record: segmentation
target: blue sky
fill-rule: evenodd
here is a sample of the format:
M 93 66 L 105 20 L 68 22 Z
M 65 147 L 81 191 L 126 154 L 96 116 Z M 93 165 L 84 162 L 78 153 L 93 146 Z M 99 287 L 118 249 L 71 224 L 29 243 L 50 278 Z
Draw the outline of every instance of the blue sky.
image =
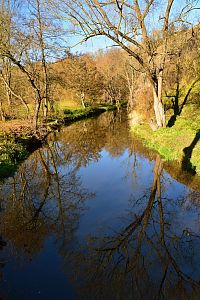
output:
M 114 44 L 112 41 L 107 38 L 103 37 L 94 37 L 88 41 L 83 43 L 76 46 L 71 49 L 72 52 L 80 52 L 84 53 L 91 52 L 95 52 L 101 49 L 101 50 L 105 50 L 113 46 Z M 163 12 L 162 9 L 156 11 L 155 10 L 153 15 L 150 15 L 150 19 L 148 21 L 150 27 L 158 28 L 159 26 L 158 21 L 159 17 L 164 15 L 164 11 L 166 7 L 164 4 L 163 8 Z M 186 1 L 179 0 L 175 0 L 173 6 L 172 12 L 171 14 L 173 18 L 180 10 L 182 6 L 182 4 Z M 200 13 L 199 15 L 200 10 L 196 10 L 191 13 L 189 18 L 187 20 L 195 24 L 199 21 L 200 21 Z M 81 38 L 77 37 L 70 37 L 70 45 L 76 45 L 77 43 Z M 166 1 L 160 0 L 160 4 L 165 3 L 166 5 Z M 199 8 L 200 6 L 200 1 L 196 0 L 196 3 L 199 4 Z
M 112 41 L 107 38 L 103 37 L 95 37 L 82 44 L 80 44 L 75 47 L 71 48 L 72 53 L 79 52 L 86 53 L 88 52 L 93 53 L 99 50 L 104 50 L 108 49 L 114 45 Z M 160 6 L 160 9 L 158 9 L 154 10 L 154 13 L 150 14 L 148 19 L 147 21 L 149 25 L 149 28 L 159 28 L 159 24 L 163 23 L 161 22 L 163 21 L 158 22 L 159 16 L 163 16 L 164 12 L 163 12 L 166 7 L 166 0 L 157 0 Z M 70 35 L 72 36 L 66 36 L 64 37 L 65 43 L 64 41 L 63 46 L 67 48 L 67 47 L 76 45 L 81 39 L 81 37 Z M 182 5 L 186 0 L 175 0 L 173 5 L 172 14 L 172 15 L 176 15 Z M 27 17 L 29 13 L 28 7 L 26 5 L 24 1 L 20 0 L 19 1 L 20 5 L 22 14 L 23 14 Z M 197 20 L 194 20 L 198 17 L 200 20 L 200 13 L 199 15 L 200 10 L 196 11 L 193 11 L 191 15 L 189 20 L 195 22 L 193 23 L 197 23 Z M 65 23 L 64 27 L 67 28 L 67 22 L 63 21 L 60 21 L 64 23 Z M 200 7 L 200 0 L 195 0 L 199 5 Z
M 76 45 L 76 43 L 77 43 L 79 39 L 77 37 L 75 38 L 71 38 L 70 41 L 70 45 L 71 45 L 75 47 L 72 47 L 71 50 L 73 52 L 86 53 L 91 52 L 93 53 L 98 51 L 99 50 L 104 50 L 108 49 L 114 45 L 114 43 L 107 38 L 102 36 L 103 37 L 95 37 L 91 39 L 84 43 Z

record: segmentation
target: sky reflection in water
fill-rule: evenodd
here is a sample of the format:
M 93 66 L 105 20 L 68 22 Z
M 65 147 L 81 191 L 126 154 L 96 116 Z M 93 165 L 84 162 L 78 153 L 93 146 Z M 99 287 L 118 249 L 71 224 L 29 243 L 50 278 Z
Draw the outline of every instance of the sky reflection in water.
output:
M 194 179 L 187 181 L 182 174 L 181 179 L 176 177 L 173 165 L 166 170 L 159 156 L 145 149 L 140 142 L 130 136 L 125 114 L 107 113 L 95 119 L 77 123 L 63 129 L 57 134 L 50 137 L 47 145 L 32 154 L 19 168 L 15 176 L 1 183 L 1 221 L 0 225 L 1 235 L 0 243 L 1 247 L 0 255 L 1 271 L 0 296 L 7 299 L 148 299 L 165 299 L 199 299 L 200 289 L 199 283 L 200 277 L 200 241 L 199 237 L 200 225 L 199 193 L 200 189 L 199 179 Z

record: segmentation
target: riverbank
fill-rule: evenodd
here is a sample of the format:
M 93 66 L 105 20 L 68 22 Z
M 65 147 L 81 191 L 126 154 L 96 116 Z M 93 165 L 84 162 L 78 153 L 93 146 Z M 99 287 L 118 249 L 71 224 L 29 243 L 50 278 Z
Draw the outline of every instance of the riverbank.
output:
M 151 149 L 155 150 L 167 161 L 177 161 L 181 167 L 183 171 L 187 171 L 194 175 L 196 174 L 200 176 L 200 142 L 199 144 L 200 136 L 200 110 L 196 105 L 192 105 L 192 104 L 185 107 L 181 115 L 177 116 L 173 126 L 153 131 L 148 124 L 137 125 L 131 127 L 131 132 L 135 135 L 143 140 L 144 145 Z M 170 111 L 167 116 L 169 121 L 171 116 Z
M 97 116 L 104 112 L 109 111 L 117 110 L 117 106 L 115 105 L 98 105 L 100 106 L 82 108 L 76 109 L 65 109 L 64 111 L 64 115 L 59 118 L 55 117 L 55 121 L 52 117 L 53 122 L 54 120 L 55 122 L 55 124 L 60 122 L 60 123 L 64 125 L 68 125 L 72 123 L 80 120 Z M 126 103 L 122 103 L 120 107 L 120 108 L 125 107 L 126 107 L 127 104 Z M 53 123 L 50 122 L 48 125 L 52 126 Z
M 104 112 L 117 109 L 117 105 L 98 105 L 100 106 L 93 107 L 70 109 L 65 109 L 63 113 L 59 115 L 53 115 L 49 117 L 47 124 L 40 124 L 37 131 L 34 131 L 33 127 L 30 121 L 26 121 L 14 120 L 6 122 L 1 122 L 0 127 L 0 179 L 11 175 L 15 172 L 19 163 L 28 157 L 28 155 L 38 148 L 42 146 L 45 141 L 45 139 L 49 133 L 60 128 L 61 126 L 68 125 L 72 123 L 80 120 L 97 116 Z M 121 105 L 124 106 L 125 104 Z

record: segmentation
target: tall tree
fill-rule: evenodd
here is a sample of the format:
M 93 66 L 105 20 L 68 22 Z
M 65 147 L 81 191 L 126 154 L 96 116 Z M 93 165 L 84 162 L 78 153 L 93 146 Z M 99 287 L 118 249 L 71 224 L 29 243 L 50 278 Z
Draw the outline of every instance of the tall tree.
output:
M 52 7 L 61 18 L 71 22 L 73 34 L 77 34 L 83 36 L 82 42 L 97 36 L 104 36 L 108 38 L 127 52 L 132 57 L 136 60 L 145 73 L 152 88 L 154 100 L 154 109 L 157 127 L 165 127 L 165 118 L 164 105 L 162 99 L 162 93 L 163 79 L 166 63 L 166 59 L 168 55 L 168 42 L 170 34 L 170 28 L 172 24 L 185 22 L 188 14 L 196 9 L 199 2 L 198 0 L 185 0 L 177 2 L 176 0 L 165 0 L 160 3 L 155 0 L 132 0 L 134 1 L 124 0 L 109 1 L 87 0 L 76 1 L 66 0 L 62 1 L 48 0 Z M 156 43 L 151 40 L 151 32 L 153 28 L 151 21 L 157 19 L 157 27 L 162 31 L 162 43 Z M 176 16 L 172 19 L 173 7 L 176 9 Z M 158 13 L 160 11 L 162 15 Z
M 49 93 L 50 95 L 49 87 L 50 89 L 49 82 L 49 73 L 47 63 L 46 53 L 47 47 L 45 39 L 45 33 L 48 31 L 45 16 L 44 18 L 43 4 L 41 0 L 30 0 L 29 2 L 30 16 L 33 22 L 32 23 L 34 28 L 33 29 L 35 37 L 35 42 L 38 47 L 40 53 L 39 54 L 39 60 L 41 60 L 43 77 L 42 81 L 44 86 L 43 90 L 44 110 L 43 111 L 45 121 L 47 119 L 48 111 Z
M 43 98 L 42 97 L 41 90 L 37 78 L 37 74 L 34 73 L 31 67 L 33 64 L 31 57 L 33 53 L 34 38 L 29 27 L 27 26 L 26 21 L 23 17 L 23 25 L 22 20 L 19 10 L 22 8 L 20 6 L 16 6 L 15 15 L 15 20 L 12 20 L 12 22 L 9 22 L 9 38 L 7 31 L 7 21 L 6 14 L 1 13 L 1 23 L 2 25 L 0 33 L 1 34 L 0 53 L 0 57 L 3 62 L 6 61 L 12 66 L 13 70 L 15 66 L 25 76 L 26 80 L 30 85 L 32 89 L 35 94 L 35 100 L 36 104 L 33 121 L 35 128 L 37 128 L 39 110 Z M 2 69 L 1 74 L 2 78 L 5 83 L 6 87 L 12 95 L 16 95 L 9 83 Z
M 11 5 L 10 0 L 2 0 L 1 5 L 1 36 L 4 43 L 9 47 L 9 46 L 11 42 L 11 24 L 12 20 Z M 2 76 L 7 99 L 7 103 L 9 107 L 11 106 L 12 94 L 10 90 L 11 86 L 11 65 L 10 60 L 5 57 L 4 57 L 1 62 L 1 78 Z
M 2 26 L 5 26 L 4 36 L 4 40 L 8 47 L 10 45 L 11 41 L 11 28 L 12 20 L 11 5 L 10 0 L 2 0 L 1 6 Z M 11 106 L 11 102 L 12 94 L 10 90 L 11 86 L 11 64 L 10 60 L 5 57 L 2 60 L 2 66 L 1 71 L 2 77 L 4 73 L 4 81 L 6 93 L 7 97 L 8 105 Z
M 29 113 L 26 103 L 21 95 L 16 92 L 17 88 L 13 88 L 7 75 L 4 68 L 5 62 L 9 65 L 13 73 L 17 76 L 16 70 L 19 70 L 25 79 L 26 87 L 31 87 L 31 92 L 28 98 L 33 98 L 29 101 L 35 101 L 35 106 L 33 114 L 33 123 L 35 128 L 37 129 L 41 108 L 43 105 L 43 112 L 44 120 L 46 121 L 48 110 L 48 105 L 50 94 L 50 88 L 48 56 L 49 52 L 54 53 L 53 48 L 55 40 L 58 41 L 58 32 L 54 20 L 50 22 L 48 13 L 44 8 L 43 1 L 39 0 L 27 0 L 23 2 L 27 4 L 25 8 L 19 0 L 17 5 L 15 5 L 14 18 L 9 18 L 9 9 L 3 6 L 0 16 L 0 36 L 1 40 L 0 45 L 1 73 L 2 80 L 9 94 L 21 101 Z M 7 0 L 8 2 L 13 4 L 16 0 L 11 1 Z

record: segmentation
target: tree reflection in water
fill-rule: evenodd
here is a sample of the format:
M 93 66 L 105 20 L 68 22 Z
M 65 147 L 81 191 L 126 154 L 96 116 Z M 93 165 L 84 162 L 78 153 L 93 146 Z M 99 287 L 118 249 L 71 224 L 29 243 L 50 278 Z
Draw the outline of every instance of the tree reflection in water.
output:
M 153 181 L 150 189 L 140 183 L 143 179 L 141 173 L 137 169 L 141 169 L 139 156 L 154 158 L 143 150 L 139 148 L 139 143 L 135 143 L 128 132 L 128 124 L 123 122 L 127 116 L 111 113 L 102 115 L 97 119 L 74 124 L 61 130 L 61 134 L 49 136 L 48 144 L 31 155 L 28 160 L 21 165 L 15 176 L 0 184 L 1 214 L 0 228 L 3 244 L 3 248 L 7 249 L 7 258 L 15 256 L 19 260 L 34 259 L 35 255 L 43 251 L 44 242 L 50 236 L 56 236 L 58 250 L 63 260 L 63 265 L 72 278 L 73 283 L 81 298 L 92 299 L 199 299 L 200 290 L 199 281 L 200 240 L 196 231 L 199 232 L 199 219 L 195 220 L 197 230 L 181 224 L 181 220 L 176 218 L 180 206 L 189 212 L 191 207 L 197 207 L 199 203 L 199 193 L 192 190 L 185 199 L 169 199 L 163 196 L 161 192 L 168 187 L 164 180 L 162 162 L 158 155 L 155 160 Z M 106 151 L 110 157 L 121 157 L 127 159 L 129 172 L 124 175 L 131 179 L 130 170 L 131 161 L 134 168 L 135 197 L 131 199 L 131 213 L 126 219 L 126 226 L 117 233 L 110 236 L 90 238 L 87 244 L 82 241 L 78 243 L 75 234 L 82 213 L 85 208 L 85 200 L 95 196 L 84 188 L 79 175 L 79 170 L 101 159 L 102 150 Z M 142 190 L 143 195 L 138 199 L 138 190 Z M 6 261 L 3 250 L 2 267 Z M 130 216 L 130 223 L 127 225 Z
M 0 228 L 1 233 L 14 248 L 12 252 L 17 254 L 20 259 L 24 259 L 26 257 L 31 258 L 41 250 L 45 240 L 50 233 L 56 235 L 60 245 L 64 246 L 71 242 L 75 230 L 82 210 L 84 200 L 92 196 L 83 188 L 75 166 L 65 164 L 65 169 L 61 171 L 58 167 L 62 160 L 61 155 L 56 151 L 53 143 L 50 147 L 48 144 L 42 149 L 40 149 L 33 154 L 30 159 L 22 165 L 16 175 L 8 180 L 2 185 L 1 190 L 2 208 Z
M 89 299 L 199 299 L 200 292 L 200 288 L 198 264 L 200 257 L 199 252 L 200 240 L 200 236 L 187 227 L 179 233 L 173 225 L 174 221 L 173 209 L 171 212 L 167 202 L 171 199 L 162 198 L 161 191 L 161 185 L 162 163 L 160 156 L 157 155 L 154 168 L 154 176 L 152 186 L 149 195 L 145 195 L 134 203 L 138 206 L 140 201 L 146 204 L 139 214 L 134 214 L 132 222 L 117 234 L 101 238 L 95 237 L 89 239 L 89 245 L 83 252 L 79 252 L 74 255 L 73 262 L 75 274 L 73 281 L 77 288 L 80 298 Z
M 97 120 L 82 122 L 69 127 L 64 128 L 58 140 L 55 135 L 50 136 L 48 143 L 42 148 L 34 152 L 20 167 L 15 176 L 8 179 L 0 184 L 1 213 L 0 232 L 3 237 L 8 241 L 8 246 L 15 255 L 21 260 L 26 258 L 31 259 L 39 252 L 41 251 L 45 241 L 50 234 L 55 234 L 59 243 L 61 253 L 66 253 L 69 248 L 79 221 L 80 215 L 84 207 L 84 201 L 94 196 L 93 194 L 88 192 L 82 185 L 80 178 L 77 174 L 81 166 L 86 166 L 92 161 L 97 161 L 100 157 L 100 151 L 111 138 L 116 140 L 117 145 L 115 144 L 114 149 L 125 149 L 124 141 L 118 140 L 113 135 L 113 127 L 120 126 L 121 116 L 113 113 L 103 115 Z

